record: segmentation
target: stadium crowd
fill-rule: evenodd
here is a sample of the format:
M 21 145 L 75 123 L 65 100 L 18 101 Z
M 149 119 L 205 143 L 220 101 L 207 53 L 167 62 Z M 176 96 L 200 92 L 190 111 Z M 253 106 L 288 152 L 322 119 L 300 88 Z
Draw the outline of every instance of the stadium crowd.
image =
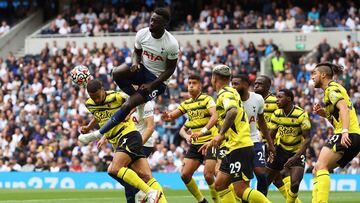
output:
M 334 1 L 330 3 L 326 3 L 319 1 L 314 1 L 307 6 L 289 0 L 287 1 L 267 1 L 261 4 L 257 1 L 251 1 L 246 3 L 237 1 L 214 1 L 206 2 L 200 1 L 192 9 L 181 9 L 186 3 L 181 4 L 177 1 L 165 1 L 174 15 L 169 30 L 189 31 L 195 33 L 202 31 L 207 32 L 227 30 L 252 29 L 261 29 L 266 30 L 273 29 L 277 31 L 292 31 L 298 28 L 305 33 L 316 31 L 323 31 L 324 27 L 331 27 L 340 30 L 352 30 L 360 27 L 359 21 L 360 11 L 356 1 Z M 75 2 L 72 7 L 68 7 L 51 22 L 49 27 L 42 30 L 41 34 L 59 34 L 63 35 L 71 33 L 82 33 L 87 36 L 100 35 L 104 33 L 123 32 L 135 32 L 149 24 L 150 13 L 154 7 L 154 2 L 148 1 L 139 1 L 139 5 L 130 7 L 125 4 L 110 5 L 97 2 L 97 6 L 80 4 Z M 186 10 L 189 12 L 181 11 Z
M 80 45 L 70 41 L 65 47 L 60 47 L 55 43 L 46 45 L 39 55 L 29 55 L 16 59 L 11 52 L 6 58 L 0 58 L 0 81 L 1 85 L 0 98 L 0 171 L 89 171 L 105 171 L 112 158 L 112 150 L 110 145 L 97 149 L 95 143 L 85 146 L 78 142 L 79 127 L 88 123 L 90 119 L 84 103 L 87 97 L 85 89 L 73 85 L 69 73 L 74 65 L 83 64 L 89 68 L 95 78 L 101 79 L 104 83 L 106 89 L 116 89 L 110 74 L 112 67 L 131 62 L 131 49 L 125 44 L 120 47 L 116 47 L 112 44 L 86 44 Z M 187 79 L 190 73 L 195 71 L 200 73 L 203 79 L 203 91 L 216 98 L 210 81 L 212 68 L 215 64 L 224 63 L 233 68 L 233 74 L 245 73 L 250 75 L 250 79 L 254 81 L 259 70 L 259 59 L 276 51 L 274 58 L 280 57 L 277 47 L 271 39 L 263 40 L 259 45 L 239 39 L 238 43 L 229 40 L 227 44 L 221 45 L 216 42 L 198 40 L 196 44 L 184 43 L 181 47 L 177 70 L 170 80 L 168 90 L 166 94 L 157 98 L 154 118 L 156 125 L 156 143 L 154 153 L 149 159 L 150 165 L 153 171 L 170 172 L 179 171 L 188 145 L 178 134 L 179 129 L 187 118 L 181 117 L 171 123 L 164 123 L 160 118 L 162 111 L 175 109 L 183 99 L 188 97 L 186 87 Z M 272 91 L 285 87 L 293 90 L 296 96 L 295 103 L 307 111 L 313 123 L 311 133 L 312 137 L 311 148 L 308 149 L 306 171 L 310 172 L 326 139 L 333 131 L 329 123 L 322 118 L 312 113 L 312 104 L 319 101 L 322 94 L 311 85 L 310 73 L 316 62 L 321 61 L 330 61 L 344 66 L 347 70 L 339 79 L 349 91 L 354 106 L 360 115 L 360 46 L 349 37 L 340 43 L 338 47 L 332 47 L 327 44 L 326 39 L 318 45 L 318 52 L 315 58 L 305 63 L 303 56 L 296 62 L 285 60 L 283 64 L 283 69 L 274 69 L 274 77 Z M 347 168 L 335 172 L 342 173 L 360 173 L 359 159 L 355 158 Z

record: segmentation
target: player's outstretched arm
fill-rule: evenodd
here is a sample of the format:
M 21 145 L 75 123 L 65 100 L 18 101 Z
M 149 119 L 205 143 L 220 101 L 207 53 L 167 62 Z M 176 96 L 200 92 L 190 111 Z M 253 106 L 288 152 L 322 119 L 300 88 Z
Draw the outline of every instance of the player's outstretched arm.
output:
M 80 127 L 80 132 L 83 134 L 87 133 L 91 130 L 94 129 L 97 124 L 97 122 L 95 118 L 92 118 L 88 125 Z
M 178 109 L 176 109 L 171 112 L 165 112 L 161 115 L 161 119 L 164 121 L 169 122 L 175 119 L 176 119 L 182 115 L 184 114 Z

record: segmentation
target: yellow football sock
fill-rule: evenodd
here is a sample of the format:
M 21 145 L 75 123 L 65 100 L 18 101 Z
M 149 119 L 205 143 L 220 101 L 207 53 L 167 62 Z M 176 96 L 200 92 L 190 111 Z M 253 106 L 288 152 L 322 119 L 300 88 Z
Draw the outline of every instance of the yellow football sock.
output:
M 160 199 L 159 198 L 159 203 L 166 203 L 167 201 L 165 197 L 165 195 L 161 186 L 157 181 L 155 178 L 150 179 L 147 183 L 147 185 L 154 189 L 162 192 L 162 195 Z
M 226 189 L 218 192 L 220 198 L 222 203 L 236 203 L 236 201 L 234 193 L 230 188 L 230 187 Z
M 202 201 L 204 198 L 203 194 L 202 194 L 197 185 L 194 179 L 192 178 L 190 182 L 186 184 L 187 189 L 189 190 L 192 195 L 196 198 L 198 202 Z
M 312 199 L 312 203 L 316 203 L 317 201 L 317 191 L 318 193 L 317 184 L 318 186 L 317 182 L 317 178 L 316 175 L 313 179 L 313 184 Z
M 317 191 L 318 189 L 317 196 L 317 202 L 322 203 L 326 203 L 328 202 L 330 187 L 330 178 L 328 170 L 320 170 L 316 172 L 317 180 Z
M 287 199 L 286 198 L 286 203 L 295 203 L 296 198 L 297 200 L 298 193 L 293 193 L 291 190 L 291 188 L 288 192 Z
M 250 188 L 246 188 L 244 192 L 242 198 L 245 201 L 252 203 L 271 203 L 262 193 L 256 190 Z
M 236 200 L 241 203 L 242 201 L 242 199 L 236 195 L 236 194 L 233 184 L 231 184 L 230 183 L 229 188 L 233 193 L 235 197 Z
M 209 184 L 209 188 L 212 199 L 214 203 L 220 203 L 219 196 L 216 190 L 215 189 L 215 183 L 214 183 L 210 185 Z
M 285 176 L 287 177 L 283 178 L 283 181 L 287 194 L 290 189 L 291 185 L 291 180 L 290 176 Z
M 286 201 L 287 197 L 287 192 L 284 184 L 282 187 L 278 188 L 279 192 L 282 194 Z
M 136 173 L 132 170 L 129 168 L 123 167 L 118 171 L 117 176 L 118 177 L 124 180 L 124 181 L 147 194 L 150 190 L 151 189 Z
M 284 178 L 283 177 L 283 181 L 286 191 L 286 195 L 289 193 L 291 185 L 291 178 L 292 177 L 288 176 Z M 302 203 L 300 199 L 298 197 L 295 201 L 295 203 Z

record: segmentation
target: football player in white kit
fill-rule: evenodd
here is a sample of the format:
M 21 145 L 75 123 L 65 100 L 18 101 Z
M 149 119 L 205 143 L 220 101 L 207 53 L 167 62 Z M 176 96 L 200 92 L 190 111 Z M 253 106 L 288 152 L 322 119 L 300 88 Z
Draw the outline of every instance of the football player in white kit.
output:
M 146 158 L 150 156 L 154 149 L 154 131 L 155 127 L 154 118 L 154 114 L 155 102 L 153 101 L 149 101 L 144 104 L 142 104 L 136 107 L 136 111 L 131 115 L 131 118 L 134 122 L 139 132 L 141 133 L 143 141 L 143 146 L 142 151 Z M 127 200 L 132 199 L 134 198 L 135 202 L 140 202 L 145 198 L 146 194 L 143 192 L 131 186 L 130 185 L 129 192 L 127 192 L 127 188 L 125 188 L 125 189 Z
M 137 32 L 135 39 L 135 44 L 132 65 L 128 64 L 123 64 L 113 69 L 113 79 L 122 90 L 130 96 L 129 98 L 121 107 L 101 129 L 82 136 L 85 137 L 89 140 L 95 139 L 105 133 L 124 120 L 131 110 L 137 106 L 151 100 L 164 92 L 169 79 L 176 69 L 179 49 L 179 44 L 173 35 L 168 32 L 165 28 L 170 19 L 170 12 L 164 8 L 156 8 L 150 19 L 150 26 L 142 29 Z M 135 89 L 132 85 L 136 85 L 140 87 Z
M 269 157 L 273 157 L 275 150 L 273 142 L 271 138 L 263 115 L 264 111 L 264 101 L 261 95 L 249 91 L 249 87 L 251 83 L 247 75 L 237 75 L 232 78 L 232 87 L 237 90 L 241 97 L 244 107 L 249 119 L 251 134 L 251 138 L 254 143 L 255 155 L 253 163 L 254 163 L 254 171 L 258 181 L 257 186 L 257 190 L 261 192 L 266 196 L 268 188 L 266 168 L 265 151 L 265 146 L 262 141 L 262 138 L 258 130 L 257 125 L 258 123 L 259 128 L 264 135 L 266 139 L 269 144 L 268 150 L 271 155 Z

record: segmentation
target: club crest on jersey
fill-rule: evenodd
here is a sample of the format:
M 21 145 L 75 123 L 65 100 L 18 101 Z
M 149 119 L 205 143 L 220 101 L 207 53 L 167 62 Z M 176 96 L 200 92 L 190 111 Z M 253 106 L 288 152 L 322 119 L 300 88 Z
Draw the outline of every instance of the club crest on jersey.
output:
M 145 55 L 149 60 L 154 61 L 159 61 L 157 60 L 161 61 L 163 61 L 165 60 L 161 57 L 163 56 L 156 55 L 152 53 L 145 50 L 143 52 L 144 57 Z

